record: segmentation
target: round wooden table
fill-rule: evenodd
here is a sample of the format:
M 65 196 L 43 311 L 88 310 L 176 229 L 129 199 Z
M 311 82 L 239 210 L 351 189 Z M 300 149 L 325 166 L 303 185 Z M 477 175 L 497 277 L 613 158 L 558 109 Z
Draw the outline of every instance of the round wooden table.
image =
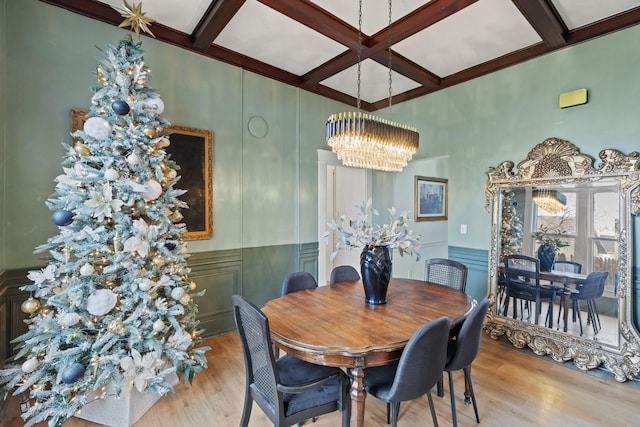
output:
M 454 326 L 461 322 L 476 302 L 466 294 L 444 286 L 417 280 L 393 278 L 390 283 L 385 305 L 371 305 L 366 303 L 363 286 L 360 281 L 345 282 L 291 293 L 266 303 L 262 309 L 269 320 L 272 341 L 280 349 L 303 360 L 322 365 L 352 369 L 353 378 L 351 394 L 355 412 L 355 426 L 364 426 L 365 390 L 365 368 L 369 366 L 380 366 L 398 360 L 405 345 L 416 330 L 423 324 L 443 316 L 448 316 Z

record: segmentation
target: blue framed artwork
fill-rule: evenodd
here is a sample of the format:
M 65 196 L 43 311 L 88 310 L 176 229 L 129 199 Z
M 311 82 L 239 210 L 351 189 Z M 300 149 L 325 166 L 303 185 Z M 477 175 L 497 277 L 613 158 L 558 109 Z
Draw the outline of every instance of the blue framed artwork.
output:
M 428 221 L 447 220 L 448 210 L 448 180 L 446 179 L 419 176 L 415 176 L 415 208 L 414 217 L 415 221 Z

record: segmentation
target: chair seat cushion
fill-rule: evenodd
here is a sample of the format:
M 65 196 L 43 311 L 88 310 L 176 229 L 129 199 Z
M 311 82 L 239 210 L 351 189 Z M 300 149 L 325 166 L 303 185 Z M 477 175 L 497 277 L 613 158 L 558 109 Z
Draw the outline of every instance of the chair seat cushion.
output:
M 299 386 L 312 383 L 318 381 L 335 374 L 341 374 L 341 370 L 337 368 L 322 366 L 306 362 L 289 355 L 285 355 L 277 360 L 276 362 L 281 384 L 288 386 Z M 294 394 L 284 393 L 283 398 L 285 409 L 285 414 L 287 417 L 298 412 L 315 407 L 333 402 L 337 402 L 341 393 L 340 386 L 340 381 L 336 379 L 314 390 L 299 394 Z
M 370 394 L 383 401 L 389 402 L 388 396 L 393 382 L 398 365 L 398 361 L 393 364 L 376 367 L 371 367 L 366 369 L 365 376 L 366 391 Z

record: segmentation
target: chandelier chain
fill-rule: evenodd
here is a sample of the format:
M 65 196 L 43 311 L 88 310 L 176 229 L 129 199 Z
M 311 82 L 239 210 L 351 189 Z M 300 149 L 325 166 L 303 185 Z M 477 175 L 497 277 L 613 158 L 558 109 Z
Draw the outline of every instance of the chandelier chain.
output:
M 392 53 L 391 49 L 392 43 L 392 0 L 389 0 L 388 7 L 388 79 L 389 87 L 388 91 L 389 95 L 389 110 L 391 113 L 392 99 Z
M 362 0 L 359 0 L 358 33 L 357 59 L 357 110 L 360 111 L 361 107 L 361 95 L 360 91 L 361 83 L 361 62 L 362 40 Z

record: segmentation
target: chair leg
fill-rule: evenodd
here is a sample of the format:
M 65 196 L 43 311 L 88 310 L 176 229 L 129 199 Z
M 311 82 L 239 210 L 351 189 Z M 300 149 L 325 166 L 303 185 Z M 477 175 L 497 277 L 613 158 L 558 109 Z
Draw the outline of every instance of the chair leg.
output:
M 387 411 L 386 409 L 387 420 L 387 424 L 390 424 L 390 417 L 391 407 L 391 403 L 387 403 L 386 407 Z
M 471 396 L 471 400 L 473 405 L 477 423 L 480 423 L 476 400 L 473 388 L 471 377 L 470 366 L 468 366 L 463 368 L 463 370 L 465 377 L 466 382 L 469 386 L 469 388 Z
M 437 395 L 438 397 L 442 397 L 444 396 L 443 383 L 443 376 L 441 375 L 436 385 Z
M 449 384 L 450 390 L 450 396 L 452 412 L 452 422 L 454 427 L 457 427 L 457 418 L 456 414 L 455 397 L 454 387 L 453 376 L 451 371 L 448 371 Z
M 240 424 L 240 427 L 246 427 L 248 426 L 251 413 L 252 409 L 253 400 L 250 393 L 250 391 L 247 387 L 245 398 L 242 416 Z
M 391 421 L 392 427 L 397 427 L 397 422 L 399 411 L 399 402 L 392 402 L 391 405 L 392 412 Z
M 434 427 L 438 427 L 437 417 L 436 414 L 432 397 L 431 391 L 430 389 L 427 393 L 428 400 L 433 421 Z
M 575 312 L 577 312 L 577 316 L 579 321 L 580 329 L 580 336 L 584 335 L 583 334 L 583 328 L 581 316 L 580 305 L 578 300 L 576 300 L 576 308 Z

